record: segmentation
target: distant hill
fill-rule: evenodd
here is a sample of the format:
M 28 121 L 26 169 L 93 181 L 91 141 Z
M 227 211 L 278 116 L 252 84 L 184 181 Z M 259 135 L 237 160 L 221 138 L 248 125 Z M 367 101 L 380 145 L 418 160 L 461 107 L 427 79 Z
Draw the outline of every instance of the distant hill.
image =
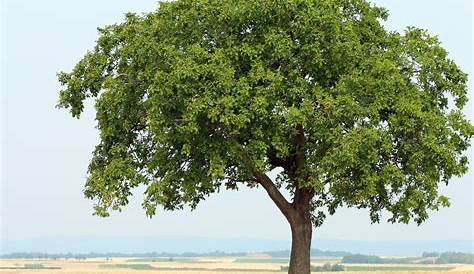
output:
M 234 253 L 228 253 L 217 251 L 213 252 L 207 253 L 194 253 L 190 252 L 180 253 L 165 253 L 167 252 L 159 253 L 155 252 L 145 253 L 118 253 L 114 252 L 102 253 L 64 253 L 49 253 L 27 252 L 23 252 L 6 254 L 0 255 L 0 258 L 5 259 L 78 259 L 78 260 L 90 258 L 127 258 L 131 257 L 138 258 L 137 261 L 141 261 L 142 259 L 149 260 L 168 258 L 177 258 L 184 257 L 188 258 L 193 257 L 241 257 L 246 256 L 249 254 L 244 252 Z
M 0 249 L 0 254 L 4 254 L 18 252 L 62 253 L 88 253 L 92 252 L 99 253 L 145 253 L 154 252 L 181 253 L 185 252 L 204 253 L 213 252 L 217 250 L 224 252 L 260 252 L 268 250 L 281 250 L 288 249 L 290 245 L 288 241 L 269 240 L 239 237 L 240 238 L 217 238 L 185 236 L 136 237 L 98 236 L 58 236 L 56 237 L 45 237 L 23 240 L 1 240 Z
M 225 253 L 246 252 L 263 252 L 271 250 L 288 250 L 291 242 L 283 240 L 274 240 L 238 237 L 234 238 L 218 238 L 183 236 L 139 237 L 85 236 L 59 236 L 57 237 L 46 237 L 24 240 L 0 240 L 0 254 L 7 254 L 17 252 L 64 253 L 106 253 L 110 252 L 117 253 L 148 253 L 153 252 L 182 253 L 186 252 L 199 253 L 209 253 L 217 250 Z M 314 252 L 325 250 L 325 252 L 343 251 L 347 252 L 383 256 L 420 256 L 424 251 L 443 252 L 447 251 L 473 253 L 474 241 L 381 241 L 375 242 L 342 240 L 314 239 L 313 244 Z M 326 256 L 317 254 L 313 252 L 313 256 Z

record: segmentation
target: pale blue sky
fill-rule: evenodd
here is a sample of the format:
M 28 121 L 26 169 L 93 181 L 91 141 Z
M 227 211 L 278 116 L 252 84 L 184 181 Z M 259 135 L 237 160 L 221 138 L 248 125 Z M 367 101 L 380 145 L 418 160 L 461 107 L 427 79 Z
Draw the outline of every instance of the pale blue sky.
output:
M 126 11 L 145 12 L 156 8 L 156 0 L 88 0 L 74 1 L 52 0 L 1 0 L 1 199 L 0 237 L 6 239 L 26 239 L 34 237 L 60 235 L 133 235 L 148 236 L 177 235 L 223 237 L 239 236 L 286 240 L 290 237 L 288 225 L 262 190 L 247 190 L 236 192 L 222 192 L 211 197 L 193 212 L 159 212 L 154 219 L 147 219 L 140 207 L 141 197 L 137 196 L 123 212 L 106 219 L 91 216 L 91 201 L 83 198 L 82 192 L 87 166 L 92 149 L 97 142 L 93 109 L 88 108 L 81 120 L 72 119 L 66 111 L 55 109 L 58 89 L 55 72 L 70 69 L 88 49 L 93 47 L 96 36 L 96 27 L 121 21 Z M 432 214 L 431 219 L 421 226 L 381 224 L 371 225 L 366 212 L 346 209 L 329 218 L 323 226 L 315 230 L 315 238 L 374 240 L 412 240 L 473 239 L 473 191 L 474 167 L 471 163 L 471 171 L 463 179 L 454 179 L 449 187 L 442 190 L 452 198 L 452 207 Z M 473 9 L 471 0 L 379 0 L 375 2 L 389 9 L 391 15 L 387 24 L 390 29 L 402 29 L 409 24 L 430 29 L 431 33 L 437 34 L 452 57 L 464 70 L 472 74 L 472 17 Z M 465 112 L 474 121 L 474 94 L 472 80 L 469 93 L 471 100 Z

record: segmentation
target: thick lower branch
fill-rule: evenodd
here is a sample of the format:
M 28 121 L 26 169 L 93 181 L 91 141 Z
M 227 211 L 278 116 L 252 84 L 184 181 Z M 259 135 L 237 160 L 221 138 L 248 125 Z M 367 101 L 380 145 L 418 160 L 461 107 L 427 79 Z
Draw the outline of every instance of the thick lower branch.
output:
M 287 219 L 294 214 L 294 209 L 290 203 L 286 199 L 272 181 L 264 172 L 254 171 L 253 173 L 259 184 L 263 186 L 267 193 Z

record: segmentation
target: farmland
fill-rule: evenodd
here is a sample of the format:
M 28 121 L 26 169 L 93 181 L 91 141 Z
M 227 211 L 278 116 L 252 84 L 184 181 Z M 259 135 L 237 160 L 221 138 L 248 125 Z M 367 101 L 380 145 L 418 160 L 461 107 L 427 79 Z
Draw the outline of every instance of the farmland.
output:
M 40 273 L 101 274 L 128 273 L 136 273 L 147 274 L 151 273 L 174 274 L 213 274 L 252 273 L 256 274 L 271 273 L 285 273 L 280 269 L 287 264 L 286 259 L 261 256 L 253 257 L 209 257 L 187 258 L 106 258 L 70 259 L 0 259 L 0 273 L 16 273 L 29 274 Z M 354 273 L 359 274 L 368 273 L 372 274 L 379 273 L 400 273 L 433 274 L 437 273 L 456 274 L 463 274 L 474 273 L 474 265 L 450 264 L 443 265 L 409 264 L 344 264 L 345 269 L 344 273 Z M 333 258 L 313 258 L 312 265 L 321 266 L 326 263 L 339 263 L 340 260 Z

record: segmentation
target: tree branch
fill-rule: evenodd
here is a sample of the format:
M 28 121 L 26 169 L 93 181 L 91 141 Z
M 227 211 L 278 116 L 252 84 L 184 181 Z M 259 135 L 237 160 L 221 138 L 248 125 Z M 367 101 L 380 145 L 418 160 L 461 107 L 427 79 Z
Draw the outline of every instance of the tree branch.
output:
M 268 162 L 275 167 L 281 167 L 285 169 L 286 170 L 288 169 L 290 164 L 288 161 L 288 159 L 282 159 L 278 157 L 276 152 L 274 148 L 271 146 L 270 146 L 267 151 L 266 155 L 268 159 Z
M 296 126 L 297 133 L 294 140 L 293 149 L 288 157 L 285 161 L 286 166 L 284 167 L 285 171 L 289 177 L 293 182 L 295 188 L 298 188 L 298 180 L 300 176 L 299 172 L 304 168 L 305 162 L 305 147 L 306 139 L 303 126 L 300 124 Z
M 245 165 L 249 168 L 257 182 L 264 188 L 269 196 L 277 206 L 284 216 L 290 221 L 290 219 L 294 214 L 294 209 L 292 206 L 281 193 L 271 179 L 263 172 L 256 169 L 252 161 L 245 150 L 240 143 L 233 139 L 232 140 L 236 146 L 237 146 L 241 153 L 241 155 Z
M 304 167 L 306 158 L 304 148 L 306 141 L 306 139 L 303 126 L 300 123 L 297 127 L 297 128 L 296 143 L 295 148 L 296 146 L 296 154 L 295 158 L 296 166 L 296 173 L 300 171 Z M 298 175 L 300 174 L 295 174 Z
M 259 184 L 263 186 L 267 193 L 287 219 L 295 212 L 292 206 L 281 193 L 270 178 L 264 173 L 259 171 L 253 171 L 254 176 L 259 183 Z
M 300 207 L 304 207 L 306 210 L 311 200 L 314 195 L 314 189 L 306 187 L 300 187 L 299 180 L 303 180 L 307 181 L 308 179 L 303 170 L 305 165 L 306 160 L 305 149 L 306 138 L 304 130 L 303 125 L 299 124 L 297 127 L 297 134 L 295 140 L 295 163 L 293 173 L 294 178 L 295 176 L 295 191 L 294 198 L 292 204 L 294 208 Z M 303 171 L 303 173 L 300 172 Z

